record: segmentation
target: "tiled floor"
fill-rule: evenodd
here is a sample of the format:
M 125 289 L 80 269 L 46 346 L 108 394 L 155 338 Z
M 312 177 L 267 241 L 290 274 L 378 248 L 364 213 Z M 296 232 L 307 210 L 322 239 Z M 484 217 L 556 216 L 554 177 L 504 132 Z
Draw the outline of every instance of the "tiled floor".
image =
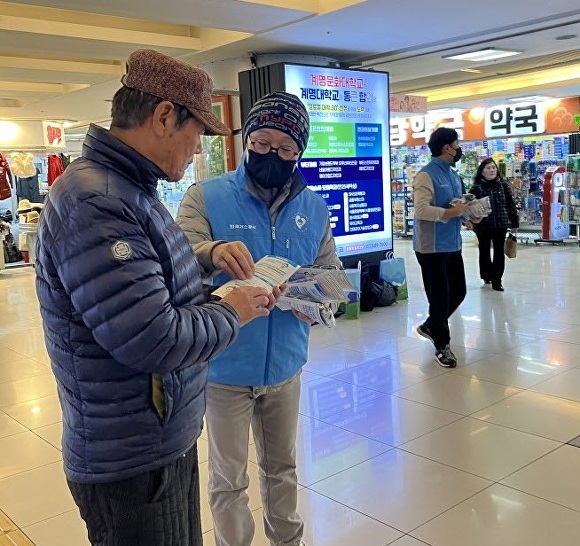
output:
M 556 546 L 577 545 L 580 535 L 580 448 L 566 444 L 580 434 L 580 249 L 576 246 L 521 246 L 517 259 L 508 261 L 504 294 L 482 286 L 476 271 L 477 249 L 467 239 L 464 252 L 468 277 L 468 297 L 452 320 L 452 347 L 461 362 L 455 370 L 442 369 L 434 363 L 432 346 L 414 332 L 424 318 L 426 303 L 410 241 L 396 241 L 396 253 L 406 258 L 410 292 L 410 300 L 363 315 L 356 321 L 339 320 L 335 330 L 314 327 L 309 361 L 304 370 L 299 439 L 300 509 L 306 524 L 306 542 L 312 546 Z M 0 510 L 17 526 L 38 546 L 87 546 L 85 532 L 62 476 L 60 448 L 61 420 L 54 382 L 44 348 L 31 268 L 0 272 Z M 250 503 L 258 524 L 254 546 L 267 546 L 262 527 L 254 448 L 250 445 Z M 214 545 L 206 491 L 202 486 L 205 544 Z M 202 482 L 207 481 L 207 441 L 202 437 L 200 444 Z M 9 543 L 0 530 L 0 545 Z

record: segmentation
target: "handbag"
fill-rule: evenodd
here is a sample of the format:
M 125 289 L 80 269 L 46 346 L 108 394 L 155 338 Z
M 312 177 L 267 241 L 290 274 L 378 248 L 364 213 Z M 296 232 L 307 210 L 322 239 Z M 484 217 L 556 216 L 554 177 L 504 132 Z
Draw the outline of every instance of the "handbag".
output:
M 515 235 L 511 233 L 508 233 L 507 237 L 504 244 L 504 253 L 506 257 L 511 258 L 515 258 L 517 253 L 517 239 Z

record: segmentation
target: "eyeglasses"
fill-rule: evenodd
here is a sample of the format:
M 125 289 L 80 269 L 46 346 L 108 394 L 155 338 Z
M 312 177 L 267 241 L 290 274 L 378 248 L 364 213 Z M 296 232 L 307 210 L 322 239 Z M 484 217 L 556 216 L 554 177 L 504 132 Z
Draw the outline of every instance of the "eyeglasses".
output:
M 259 139 L 253 140 L 249 137 L 248 138 L 254 149 L 258 153 L 264 155 L 272 151 L 277 153 L 280 158 L 284 160 L 291 160 L 298 156 L 300 152 L 296 152 L 292 147 L 286 146 L 280 146 L 276 148 L 271 145 L 271 143 L 263 139 Z

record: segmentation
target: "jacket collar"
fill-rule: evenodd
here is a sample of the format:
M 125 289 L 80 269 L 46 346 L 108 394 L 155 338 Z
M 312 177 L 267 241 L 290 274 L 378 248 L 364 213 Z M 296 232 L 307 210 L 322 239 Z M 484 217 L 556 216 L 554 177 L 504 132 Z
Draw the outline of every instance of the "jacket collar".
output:
M 453 167 L 453 163 L 441 159 L 437 157 L 431 157 L 431 162 L 440 167 L 444 169 L 450 169 Z
M 158 180 L 166 178 L 165 174 L 160 168 L 138 152 L 115 137 L 107 130 L 91 123 L 83 145 L 82 156 L 120 173 L 123 177 L 142 187 L 151 194 L 155 194 Z

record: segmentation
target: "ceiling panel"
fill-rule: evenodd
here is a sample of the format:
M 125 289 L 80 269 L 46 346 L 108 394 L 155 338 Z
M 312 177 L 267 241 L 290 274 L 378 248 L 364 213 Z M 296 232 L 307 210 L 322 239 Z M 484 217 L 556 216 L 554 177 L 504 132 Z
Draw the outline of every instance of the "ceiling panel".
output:
M 293 54 L 324 56 L 339 60 L 341 65 L 389 71 L 393 89 L 398 92 L 412 92 L 530 72 L 544 67 L 580 63 L 580 7 L 576 0 L 554 0 L 549 3 L 532 3 L 527 0 L 489 0 L 477 3 L 451 4 L 443 9 L 434 9 L 431 0 L 416 0 L 412 3 L 369 0 L 349 5 L 348 1 L 296 0 L 285 2 L 281 0 L 106 0 L 26 0 L 16 3 L 0 2 L 0 46 L 0 82 L 21 82 L 24 91 L 10 91 L 10 85 L 0 86 L 0 117 L 87 120 L 106 117 L 128 55 L 139 47 L 152 47 L 162 52 L 208 68 L 225 59 L 243 60 L 236 67 L 249 63 L 250 55 Z M 511 47 L 523 53 L 502 62 L 474 64 L 441 59 L 445 54 L 476 49 L 480 47 Z M 48 86 L 36 94 L 23 84 L 35 82 Z M 577 81 L 566 81 L 565 91 L 580 89 L 580 69 Z M 468 67 L 482 69 L 481 74 L 468 74 L 459 70 Z M 51 84 L 61 84 L 61 93 L 47 92 Z M 89 86 L 72 92 L 71 85 Z M 17 107 L 2 107 L 3 102 L 21 105 Z M 564 35 L 573 35 L 569 40 L 557 40 Z

